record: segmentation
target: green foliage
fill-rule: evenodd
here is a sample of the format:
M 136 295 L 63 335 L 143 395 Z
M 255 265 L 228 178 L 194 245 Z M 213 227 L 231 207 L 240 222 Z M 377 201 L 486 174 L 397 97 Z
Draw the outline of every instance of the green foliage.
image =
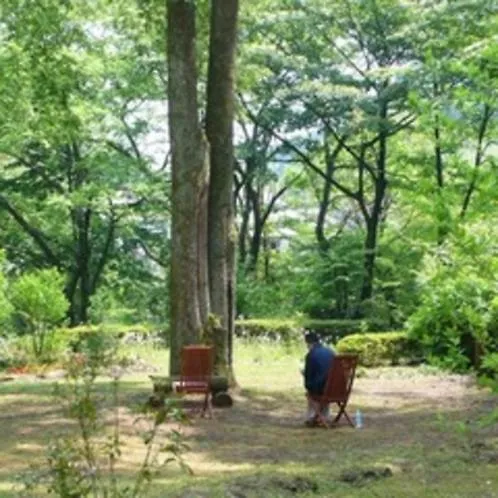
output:
M 319 319 L 346 319 L 330 326 L 307 323 L 244 325 L 245 334 L 269 337 L 298 337 L 304 327 L 316 329 L 332 340 L 360 329 L 346 320 L 363 316 L 362 330 L 398 329 L 411 316 L 410 329 L 424 344 L 430 361 L 460 371 L 498 346 L 498 306 L 491 258 L 496 256 L 496 193 L 498 189 L 495 138 L 497 134 L 496 49 L 497 16 L 494 1 L 447 2 L 435 8 L 430 2 L 310 0 L 303 1 L 255 0 L 241 4 L 238 85 L 236 195 L 240 269 L 237 278 L 237 314 L 251 319 L 307 316 Z M 51 266 L 64 273 L 71 323 L 105 324 L 105 332 L 138 323 L 164 324 L 168 318 L 168 274 L 171 222 L 168 153 L 159 143 L 165 132 L 164 2 L 91 0 L 70 2 L 60 0 L 28 1 L 4 0 L 0 6 L 0 244 L 9 259 L 9 276 Z M 367 221 L 372 221 L 380 173 L 385 174 L 386 192 L 381 202 L 372 297 L 361 302 Z M 198 19 L 198 60 L 203 69 L 207 62 L 209 1 L 196 2 Z M 0 270 L 0 324 L 4 333 L 13 309 L 4 292 L 8 283 Z M 66 339 L 45 339 L 45 358 L 58 356 Z M 24 338 L 12 346 L 22 357 L 31 356 Z M 383 149 L 386 155 L 382 172 L 378 170 Z M 256 225 L 261 229 L 259 246 L 255 243 Z M 251 263 L 259 249 L 258 264 Z
M 69 304 L 64 294 L 64 278 L 57 270 L 49 269 L 40 270 L 25 274 L 18 278 L 11 286 L 11 301 L 16 313 L 26 327 L 26 331 L 32 336 L 34 354 L 39 358 L 44 352 L 46 337 L 50 335 L 54 327 L 63 321 L 69 308 Z
M 59 364 L 63 359 L 69 348 L 68 337 L 65 333 L 58 328 L 45 335 L 45 339 L 43 345 L 43 351 L 40 353 L 35 352 L 33 345 L 33 337 L 29 335 L 22 335 L 20 336 L 12 335 L 7 338 L 5 342 L 5 348 L 2 362 L 2 356 L 0 353 L 0 364 L 3 363 L 3 368 L 25 368 L 37 370 L 45 366 Z
M 61 322 L 64 318 L 68 308 L 68 303 L 64 295 L 64 277 L 56 270 L 51 269 L 49 270 L 40 270 L 25 274 L 14 282 L 11 288 L 11 299 L 16 311 L 20 315 L 34 326 L 44 326 L 51 327 Z
M 459 238 L 450 241 L 440 254 L 426 257 L 424 271 L 421 275 L 421 304 L 409 320 L 408 324 L 410 335 L 420 341 L 424 348 L 430 362 L 455 371 L 464 371 L 471 366 L 478 367 L 481 357 L 487 350 L 492 351 L 496 346 L 496 303 L 498 268 L 495 252 L 494 242 L 486 237 L 486 233 L 476 231 L 470 234 L 461 234 Z
M 8 299 L 7 294 L 7 282 L 4 273 L 4 253 L 0 249 L 0 326 L 2 327 L 8 324 L 10 318 L 13 310 L 12 305 Z M 1 336 L 3 331 L 0 331 Z
M 498 352 L 492 352 L 487 354 L 483 360 L 481 368 L 482 375 L 481 380 L 482 383 L 492 388 L 494 392 L 498 393 Z
M 375 321 L 370 322 L 361 320 L 337 320 L 333 319 L 327 320 L 310 319 L 301 317 L 292 319 L 255 319 L 237 320 L 235 332 L 238 337 L 263 339 L 271 341 L 290 341 L 303 339 L 303 335 L 306 330 L 314 330 L 324 340 L 328 342 L 335 343 L 341 338 L 350 334 L 358 332 L 365 329 L 369 330 L 376 329 L 376 325 Z
M 60 436 L 49 443 L 45 465 L 24 479 L 26 491 L 35 492 L 42 490 L 61 498 L 80 497 L 139 498 L 145 496 L 151 483 L 165 465 L 176 461 L 184 470 L 191 471 L 182 458 L 188 447 L 180 430 L 175 429 L 165 432 L 161 429 L 167 423 L 175 422 L 179 424 L 185 421 L 185 415 L 173 403 L 168 402 L 153 412 L 146 408 L 142 409 L 134 424 L 143 442 L 145 449 L 144 456 L 132 471 L 131 479 L 123 483 L 118 470 L 124 452 L 122 431 L 120 423 L 122 410 L 119 397 L 119 372 L 114 374 L 108 404 L 104 405 L 102 396 L 98 394 L 95 383 L 97 376 L 107 364 L 101 360 L 107 355 L 105 350 L 93 356 L 77 354 L 71 356 L 66 365 L 66 384 L 56 386 L 56 401 L 64 407 L 66 416 L 76 424 L 76 434 Z
M 302 330 L 296 322 L 292 320 L 264 319 L 256 319 L 252 320 L 239 320 L 236 322 L 235 333 L 238 337 L 251 339 L 255 338 L 273 341 L 279 341 L 290 342 L 298 339 L 302 337 Z
M 350 353 L 355 353 L 359 355 L 360 364 L 367 367 L 375 367 L 385 365 L 397 365 L 403 362 L 409 362 L 420 359 L 420 349 L 416 341 L 412 339 L 404 332 L 381 332 L 379 333 L 372 333 L 356 334 L 350 335 L 342 339 L 337 343 L 336 348 L 337 352 Z
M 82 354 L 90 365 L 96 365 L 110 367 L 116 357 L 119 342 L 116 334 L 110 333 L 103 328 L 96 327 L 92 329 L 81 329 L 72 334 L 74 338 L 69 342 L 69 346 L 73 352 Z

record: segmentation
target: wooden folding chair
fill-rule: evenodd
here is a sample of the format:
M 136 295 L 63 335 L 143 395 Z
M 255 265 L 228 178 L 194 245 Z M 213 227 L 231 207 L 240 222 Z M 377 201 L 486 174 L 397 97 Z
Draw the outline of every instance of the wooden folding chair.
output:
M 201 416 L 204 417 L 207 410 L 211 418 L 213 417 L 212 407 L 210 395 L 211 393 L 210 385 L 213 372 L 213 346 L 191 345 L 182 347 L 181 356 L 180 380 L 174 383 L 175 392 L 188 394 L 192 393 L 204 395 L 204 402 Z
M 318 424 L 328 427 L 333 424 L 337 424 L 343 415 L 352 428 L 354 425 L 346 410 L 347 405 L 352 388 L 358 361 L 358 356 L 354 354 L 340 354 L 335 356 L 328 374 L 327 380 L 323 394 L 318 396 L 308 396 L 312 403 L 316 413 Z M 338 412 L 331 425 L 322 414 L 322 410 L 330 403 L 335 403 L 338 407 Z

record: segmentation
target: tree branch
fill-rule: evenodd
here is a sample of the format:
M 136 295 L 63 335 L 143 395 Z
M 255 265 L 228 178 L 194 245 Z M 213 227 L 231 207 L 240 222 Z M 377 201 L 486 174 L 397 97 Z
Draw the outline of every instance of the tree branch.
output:
M 50 264 L 62 270 L 63 266 L 59 259 L 52 250 L 47 242 L 44 234 L 38 229 L 29 224 L 29 223 L 24 217 L 4 196 L 0 194 L 0 207 L 6 210 L 25 232 L 29 235 L 42 251 Z
M 460 213 L 460 218 L 464 219 L 468 209 L 472 195 L 476 188 L 478 176 L 478 171 L 483 161 L 484 153 L 484 149 L 483 144 L 488 125 L 494 112 L 489 104 L 485 103 L 484 112 L 480 125 L 478 133 L 476 151 L 474 161 L 474 166 L 471 181 L 466 191 Z
M 346 195 L 357 200 L 358 196 L 358 192 L 354 192 L 338 182 L 333 178 L 324 173 L 309 157 L 296 146 L 287 139 L 283 137 L 278 133 L 263 123 L 259 123 L 259 126 L 263 128 L 274 137 L 278 140 L 286 147 L 296 154 L 300 158 L 302 163 L 306 165 L 325 180 L 330 182 Z M 247 106 L 246 111 L 252 121 L 256 122 L 257 119 Z
M 284 194 L 302 175 L 302 171 L 296 175 L 284 186 L 273 196 L 267 206 L 261 219 L 261 225 L 264 226 L 276 203 Z
M 97 265 L 91 284 L 91 291 L 93 294 L 96 290 L 100 279 L 104 269 L 106 265 L 113 248 L 114 242 L 114 238 L 115 230 L 117 222 L 112 201 L 109 200 L 110 210 L 110 218 L 105 241 L 104 246 Z

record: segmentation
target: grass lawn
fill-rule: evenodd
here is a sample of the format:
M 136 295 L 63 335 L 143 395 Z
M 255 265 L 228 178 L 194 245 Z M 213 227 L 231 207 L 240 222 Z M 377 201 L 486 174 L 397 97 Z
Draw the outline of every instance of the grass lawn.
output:
M 151 489 L 150 497 L 177 497 L 188 498 L 227 497 L 237 498 L 252 497 L 327 496 L 366 498 L 371 497 L 425 497 L 472 498 L 498 497 L 498 427 L 481 427 L 475 423 L 477 417 L 491 411 L 498 403 L 497 398 L 477 388 L 470 377 L 445 375 L 427 368 L 399 368 L 362 370 L 354 386 L 350 409 L 351 415 L 359 407 L 364 413 L 365 428 L 308 429 L 303 426 L 304 400 L 299 370 L 304 352 L 301 347 L 238 343 L 236 351 L 236 375 L 240 388 L 235 391 L 235 407 L 228 409 L 215 409 L 215 420 L 194 419 L 193 423 L 183 429 L 191 449 L 185 459 L 195 473 L 191 478 L 172 466 L 166 469 Z M 17 475 L 33 464 L 42 461 L 46 444 L 56 435 L 72 430 L 52 397 L 53 381 L 25 377 L 0 384 L 0 498 L 19 496 L 13 487 Z M 151 391 L 148 373 L 124 376 L 122 385 L 123 427 L 127 433 L 123 479 L 139 459 L 142 449 L 140 441 L 133 433 L 133 415 L 126 413 L 128 408 L 147 398 Z M 133 352 L 162 371 L 167 372 L 167 351 L 137 346 L 127 346 L 127 352 Z M 103 393 L 110 387 L 104 380 L 99 386 Z

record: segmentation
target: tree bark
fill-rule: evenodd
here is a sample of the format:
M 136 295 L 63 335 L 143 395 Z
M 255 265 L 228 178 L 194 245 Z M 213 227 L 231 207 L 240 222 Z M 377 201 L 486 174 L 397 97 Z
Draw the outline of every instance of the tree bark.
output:
M 332 182 L 328 179 L 333 177 L 335 169 L 337 157 L 342 149 L 342 144 L 339 142 L 333 151 L 329 154 L 328 143 L 325 144 L 326 150 L 326 174 L 327 178 L 323 179 L 324 184 L 319 204 L 319 208 L 315 228 L 315 234 L 317 241 L 319 250 L 322 255 L 326 255 L 330 247 L 330 243 L 325 234 L 325 224 L 328 211 L 330 204 L 330 198 L 332 190 Z
M 179 373 L 180 365 L 180 350 L 183 345 L 199 342 L 206 324 L 205 319 L 208 303 L 206 280 L 203 276 L 207 267 L 206 259 L 207 255 L 203 246 L 205 226 L 205 202 L 208 177 L 207 147 L 198 117 L 196 57 L 195 45 L 196 35 L 194 2 L 187 0 L 167 0 L 168 103 L 169 107 L 169 127 L 172 161 L 172 237 L 171 260 L 171 349 L 170 374 L 175 375 Z
M 369 216 L 365 216 L 366 230 L 367 230 L 364 247 L 364 272 L 360 298 L 360 301 L 363 302 L 371 299 L 373 295 L 373 287 L 375 272 L 375 264 L 377 253 L 377 244 L 379 223 L 381 219 L 383 205 L 387 186 L 386 173 L 387 149 L 388 131 L 387 133 L 388 104 L 384 99 L 379 104 L 379 147 L 377 155 L 374 194 L 374 199 L 372 209 Z
M 460 214 L 460 218 L 464 219 L 470 204 L 471 198 L 477 186 L 478 176 L 479 169 L 484 159 L 484 140 L 490 120 L 493 114 L 490 104 L 485 104 L 483 114 L 479 128 L 477 140 L 476 151 L 474 161 L 474 168 L 472 174 L 471 180 L 466 190 L 464 197 Z
M 256 188 L 250 187 L 250 195 L 252 207 L 253 221 L 253 232 L 250 238 L 249 255 L 249 260 L 247 268 L 247 272 L 252 273 L 256 272 L 262 243 L 263 229 L 263 225 L 261 211 L 261 195 L 259 185 Z
M 90 305 L 91 288 L 90 267 L 91 249 L 90 251 L 89 237 L 91 214 L 90 208 L 77 208 L 78 236 L 78 247 L 77 251 L 78 257 L 78 263 L 80 280 L 79 309 L 77 316 L 77 324 L 83 324 L 88 322 L 88 312 Z
M 249 196 L 249 186 L 246 184 L 243 189 L 244 193 L 243 203 L 241 215 L 241 221 L 239 229 L 238 244 L 239 254 L 238 252 L 239 261 L 244 267 L 247 262 L 247 244 L 249 228 L 249 221 L 251 213 L 251 204 Z
M 210 165 L 211 171 L 209 191 L 208 240 L 210 297 L 211 312 L 219 318 L 221 325 L 219 336 L 215 340 L 215 347 L 224 354 L 216 354 L 215 368 L 219 373 L 230 366 L 228 362 L 228 348 L 230 332 L 229 328 L 233 322 L 232 316 L 233 268 L 234 260 L 232 256 L 234 231 L 233 196 L 234 150 L 233 141 L 234 97 L 234 78 L 238 4 L 238 0 L 213 0 L 211 8 L 211 22 L 208 77 L 206 123 L 207 136 L 210 146 Z

